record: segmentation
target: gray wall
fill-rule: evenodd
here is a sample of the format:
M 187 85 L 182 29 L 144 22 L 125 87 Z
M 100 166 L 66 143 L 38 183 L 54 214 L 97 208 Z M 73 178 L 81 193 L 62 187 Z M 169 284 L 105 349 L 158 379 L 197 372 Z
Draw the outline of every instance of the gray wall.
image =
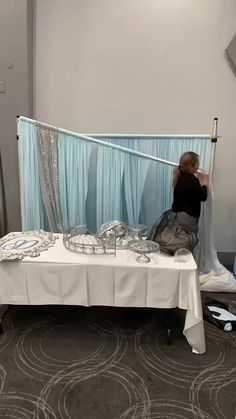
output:
M 8 226 L 9 231 L 15 231 L 20 229 L 19 179 L 18 172 L 18 162 L 16 132 L 16 115 L 31 115 L 32 101 L 32 54 L 31 1 L 23 0 L 0 0 L 0 80 L 5 81 L 6 93 L 0 93 L 0 144 L 2 156 L 7 206 Z
M 108 133 L 183 133 L 198 134 L 211 133 L 213 117 L 219 116 L 219 133 L 223 138 L 218 142 L 217 151 L 215 181 L 214 227 L 217 249 L 223 251 L 236 251 L 236 199 L 235 176 L 236 136 L 236 79 L 225 56 L 225 49 L 235 33 L 236 13 L 236 0 L 69 0 L 36 0 L 35 21 L 34 70 L 34 95 L 35 117 L 48 123 L 81 132 Z

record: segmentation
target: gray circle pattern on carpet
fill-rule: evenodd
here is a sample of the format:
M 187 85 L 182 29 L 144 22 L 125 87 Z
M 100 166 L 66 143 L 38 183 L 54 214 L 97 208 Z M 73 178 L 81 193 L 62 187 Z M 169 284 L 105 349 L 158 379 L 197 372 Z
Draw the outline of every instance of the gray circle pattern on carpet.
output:
M 165 335 L 165 311 L 146 309 L 124 309 L 101 307 L 92 308 L 47 306 L 43 307 L 10 307 L 4 321 L 3 326 L 4 332 L 0 339 L 0 418 L 35 419 L 165 419 L 235 419 L 236 391 L 236 333 L 226 333 L 206 323 L 207 351 L 204 355 L 192 354 L 191 349 L 181 331 L 183 326 L 175 312 L 172 319 L 172 344 L 167 347 Z

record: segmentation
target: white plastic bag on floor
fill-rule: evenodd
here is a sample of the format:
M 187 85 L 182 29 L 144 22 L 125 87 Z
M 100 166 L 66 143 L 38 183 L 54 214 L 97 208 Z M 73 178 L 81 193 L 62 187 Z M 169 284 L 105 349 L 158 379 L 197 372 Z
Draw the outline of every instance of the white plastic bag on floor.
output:
M 232 273 L 222 266 L 221 271 L 218 271 L 217 274 L 213 271 L 212 271 L 207 274 L 203 274 L 199 276 L 200 282 L 200 288 L 202 291 L 217 292 L 236 292 L 236 281 Z
M 228 271 L 219 261 L 213 242 L 212 222 L 213 220 L 213 195 L 212 190 L 209 190 L 209 194 L 206 203 L 202 204 L 202 211 L 199 223 L 199 236 L 200 240 L 195 253 L 195 258 L 199 269 L 200 289 L 205 291 L 220 292 L 236 292 L 236 280 L 231 272 Z

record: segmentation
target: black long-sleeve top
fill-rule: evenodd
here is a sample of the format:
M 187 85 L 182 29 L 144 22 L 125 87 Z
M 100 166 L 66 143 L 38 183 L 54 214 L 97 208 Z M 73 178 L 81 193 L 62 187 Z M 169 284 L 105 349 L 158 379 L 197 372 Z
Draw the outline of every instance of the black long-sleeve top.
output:
M 174 188 L 174 199 L 172 209 L 175 212 L 185 212 L 191 216 L 195 217 L 197 220 L 200 216 L 201 208 L 201 201 L 206 201 L 207 197 L 207 186 L 201 186 L 198 178 L 193 174 L 182 172 L 181 173 Z

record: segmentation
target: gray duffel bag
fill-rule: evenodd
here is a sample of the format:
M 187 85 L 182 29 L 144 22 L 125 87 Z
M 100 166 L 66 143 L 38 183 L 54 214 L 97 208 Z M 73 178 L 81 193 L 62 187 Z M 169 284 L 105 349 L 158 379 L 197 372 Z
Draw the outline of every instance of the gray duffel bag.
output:
M 173 255 L 179 249 L 183 248 L 188 249 L 192 253 L 198 241 L 197 236 L 198 227 L 198 223 L 196 219 L 183 212 L 181 213 L 175 213 L 170 210 L 164 213 L 154 225 L 151 230 L 149 237 L 149 239 L 158 242 L 162 251 L 170 255 Z

